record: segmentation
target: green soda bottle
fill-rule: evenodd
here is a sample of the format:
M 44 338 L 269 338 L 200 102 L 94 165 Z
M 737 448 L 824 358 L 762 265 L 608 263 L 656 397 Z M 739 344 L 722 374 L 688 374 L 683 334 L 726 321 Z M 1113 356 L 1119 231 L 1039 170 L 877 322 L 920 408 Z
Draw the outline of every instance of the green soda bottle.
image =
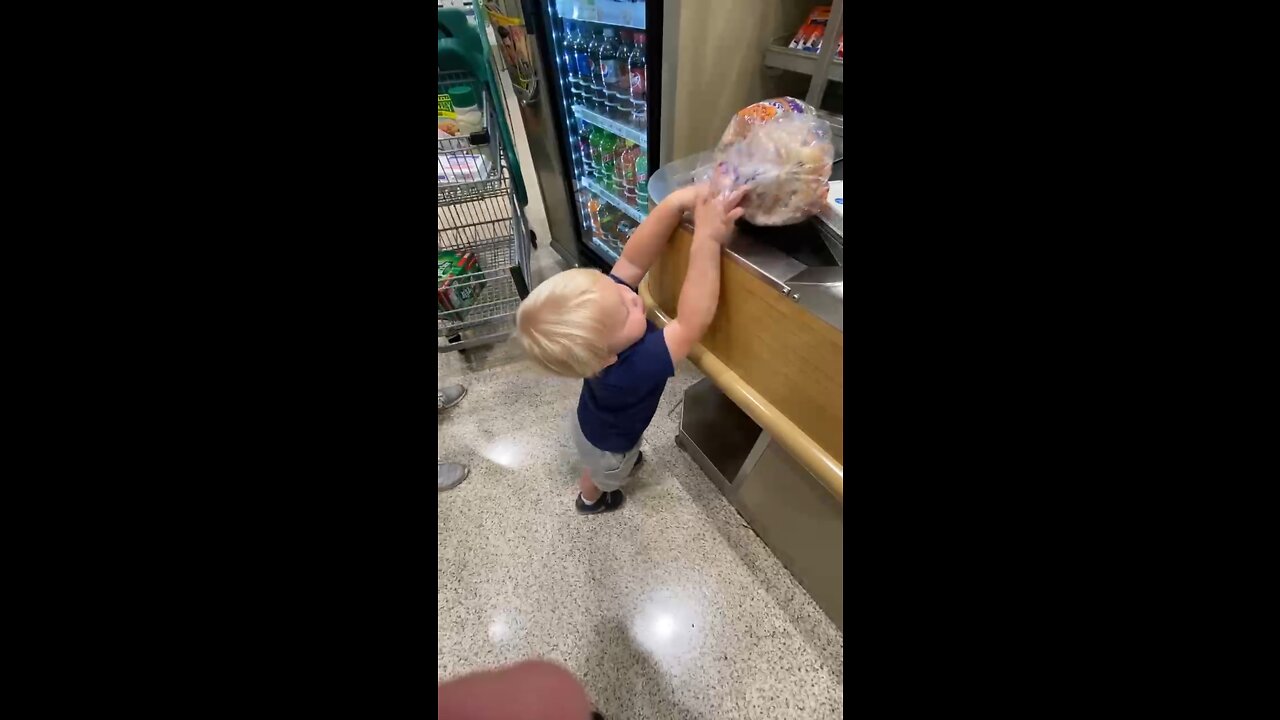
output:
M 647 212 L 649 203 L 649 195 L 647 185 L 648 174 L 647 159 L 647 153 L 641 152 L 635 161 L 636 199 L 638 205 L 641 210 Z
M 604 132 L 601 142 L 601 158 L 602 162 L 597 177 L 598 182 L 611 192 L 617 192 L 615 179 L 617 156 L 616 146 L 618 141 L 612 133 Z

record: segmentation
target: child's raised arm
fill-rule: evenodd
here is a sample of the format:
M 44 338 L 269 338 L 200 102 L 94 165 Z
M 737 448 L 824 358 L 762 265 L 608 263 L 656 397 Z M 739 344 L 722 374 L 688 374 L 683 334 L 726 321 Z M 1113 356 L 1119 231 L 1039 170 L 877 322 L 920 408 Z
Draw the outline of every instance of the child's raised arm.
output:
M 745 212 L 739 206 L 748 189 L 742 188 L 724 197 L 713 196 L 710 189 L 703 187 L 697 198 L 694 221 L 695 230 L 691 247 L 688 267 L 677 305 L 677 316 L 664 328 L 664 337 L 674 363 L 683 359 L 706 332 L 714 317 L 718 303 L 720 284 L 720 251 L 733 237 L 734 222 Z
M 684 213 L 693 210 L 698 190 L 698 186 L 689 186 L 676 191 L 662 200 L 632 234 L 625 246 L 620 258 L 611 271 L 617 277 L 635 288 L 663 250 L 679 224 Z

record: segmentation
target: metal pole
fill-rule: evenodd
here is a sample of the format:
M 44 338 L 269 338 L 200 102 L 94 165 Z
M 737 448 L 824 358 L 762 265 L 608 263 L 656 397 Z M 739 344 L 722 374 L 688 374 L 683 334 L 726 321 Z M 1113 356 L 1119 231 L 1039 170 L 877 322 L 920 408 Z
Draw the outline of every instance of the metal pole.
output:
M 822 98 L 828 79 L 828 72 L 835 54 L 838 35 L 842 29 L 843 21 L 843 0 L 834 0 L 822 42 L 822 46 L 818 56 L 815 70 L 806 99 L 807 103 L 816 108 L 820 107 Z

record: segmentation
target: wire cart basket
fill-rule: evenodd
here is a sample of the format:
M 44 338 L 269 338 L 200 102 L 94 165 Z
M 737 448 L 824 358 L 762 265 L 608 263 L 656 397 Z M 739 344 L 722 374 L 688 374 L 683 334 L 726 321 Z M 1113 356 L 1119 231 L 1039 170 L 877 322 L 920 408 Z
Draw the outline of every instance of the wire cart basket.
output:
M 513 332 L 515 311 L 530 288 L 531 241 L 524 209 L 524 192 L 505 120 L 501 98 L 495 99 L 492 88 L 497 87 L 487 63 L 473 63 L 474 68 L 490 76 L 482 78 L 470 70 L 440 70 L 438 77 L 439 94 L 447 94 L 450 87 L 469 84 L 478 99 L 485 129 L 466 136 L 438 138 L 438 234 L 438 352 L 461 350 L 505 340 Z

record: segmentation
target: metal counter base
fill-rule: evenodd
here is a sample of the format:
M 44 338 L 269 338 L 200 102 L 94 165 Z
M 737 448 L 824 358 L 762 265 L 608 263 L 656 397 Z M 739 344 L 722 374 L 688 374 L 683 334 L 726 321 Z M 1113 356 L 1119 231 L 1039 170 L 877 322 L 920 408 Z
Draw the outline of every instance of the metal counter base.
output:
M 841 630 L 843 626 L 843 507 L 812 474 L 805 470 L 715 386 L 709 378 L 704 378 L 686 390 L 676 444 L 692 457 L 763 541 Z

